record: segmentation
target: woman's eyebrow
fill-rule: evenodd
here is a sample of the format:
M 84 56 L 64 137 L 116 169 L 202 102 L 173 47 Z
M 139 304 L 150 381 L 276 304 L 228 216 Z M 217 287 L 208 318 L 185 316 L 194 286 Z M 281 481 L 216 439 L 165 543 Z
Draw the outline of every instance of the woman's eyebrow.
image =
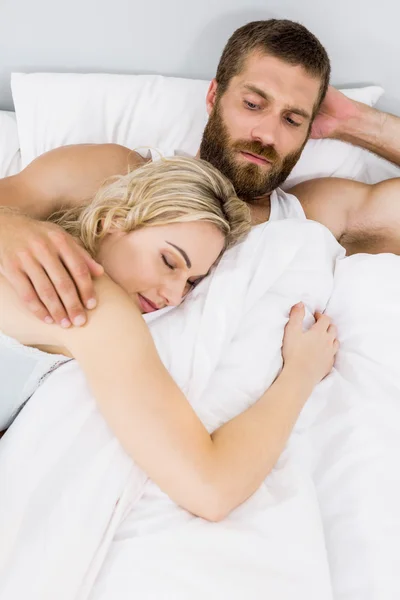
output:
M 192 265 L 190 260 L 186 252 L 181 248 L 170 242 L 166 241 L 166 243 L 170 245 L 180 252 L 185 261 L 187 268 L 190 269 Z

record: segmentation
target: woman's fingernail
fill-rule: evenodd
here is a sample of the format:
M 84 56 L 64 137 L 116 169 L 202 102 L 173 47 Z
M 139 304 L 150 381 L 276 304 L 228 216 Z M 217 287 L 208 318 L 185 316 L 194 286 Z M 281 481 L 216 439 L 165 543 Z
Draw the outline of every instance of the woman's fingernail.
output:
M 96 300 L 97 299 L 92 298 L 88 300 L 86 305 L 87 309 L 89 309 L 90 310 L 95 308 L 97 303 Z
M 66 318 L 61 321 L 61 325 L 63 328 L 67 328 L 71 326 L 71 323 L 69 319 Z
M 46 316 L 44 320 L 46 324 L 50 324 L 54 323 L 54 321 L 50 316 Z

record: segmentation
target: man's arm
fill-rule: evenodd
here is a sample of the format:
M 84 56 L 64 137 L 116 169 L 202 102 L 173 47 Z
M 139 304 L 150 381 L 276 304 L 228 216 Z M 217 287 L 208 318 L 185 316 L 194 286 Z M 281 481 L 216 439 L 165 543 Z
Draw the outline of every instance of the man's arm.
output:
M 400 255 L 400 178 L 391 179 L 374 185 L 369 185 L 350 180 L 335 178 L 323 178 L 302 183 L 290 190 L 301 202 L 305 211 L 307 218 L 320 222 L 330 229 L 335 236 L 346 249 L 349 255 L 360 252 L 374 253 L 389 252 Z
M 108 177 L 119 174 L 123 174 L 145 163 L 144 159 L 137 153 L 117 144 L 82 144 L 61 147 L 41 155 L 26 167 L 21 173 L 0 180 L 0 206 L 6 206 L 16 208 L 28 216 L 39 219 L 45 219 L 53 212 L 61 207 L 66 208 L 83 204 L 89 201 Z
M 312 138 L 329 138 L 341 140 L 364 148 L 400 166 L 400 117 L 379 111 L 364 104 L 349 99 L 340 92 L 330 87 L 319 112 L 313 124 L 312 133 Z
M 45 219 L 56 210 L 62 207 L 66 208 L 86 203 L 92 198 L 102 183 L 112 175 L 124 174 L 146 162 L 140 155 L 116 144 L 66 146 L 49 152 L 39 157 L 24 169 L 20 174 L 0 180 L 0 273 L 5 276 L 31 311 L 39 318 L 49 323 L 55 322 L 65 327 L 84 324 L 86 320 L 86 308 L 94 308 L 96 300 L 91 276 L 101 275 L 103 270 L 73 238 L 56 225 L 33 219 Z

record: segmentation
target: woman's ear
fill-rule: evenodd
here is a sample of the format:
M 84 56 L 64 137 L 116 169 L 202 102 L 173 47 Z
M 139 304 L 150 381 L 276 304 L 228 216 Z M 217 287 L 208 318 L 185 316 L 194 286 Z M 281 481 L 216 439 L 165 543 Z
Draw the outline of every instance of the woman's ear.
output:
M 122 231 L 114 224 L 112 224 L 109 228 L 105 235 L 105 237 L 110 236 L 108 235 L 113 235 L 114 238 L 120 237 L 126 235 L 126 231 Z M 98 233 L 102 233 L 104 230 L 105 219 L 103 216 L 98 222 Z
M 100 219 L 97 224 L 97 234 L 99 234 L 103 232 L 105 219 L 104 217 Z

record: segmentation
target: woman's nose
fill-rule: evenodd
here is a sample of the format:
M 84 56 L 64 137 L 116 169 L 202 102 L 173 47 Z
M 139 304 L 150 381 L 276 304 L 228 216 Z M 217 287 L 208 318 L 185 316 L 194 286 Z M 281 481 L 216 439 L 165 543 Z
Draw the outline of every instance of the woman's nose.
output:
M 180 304 L 185 294 L 187 284 L 186 279 L 182 280 L 178 280 L 169 282 L 160 290 L 160 294 L 166 302 L 168 306 L 176 306 Z

